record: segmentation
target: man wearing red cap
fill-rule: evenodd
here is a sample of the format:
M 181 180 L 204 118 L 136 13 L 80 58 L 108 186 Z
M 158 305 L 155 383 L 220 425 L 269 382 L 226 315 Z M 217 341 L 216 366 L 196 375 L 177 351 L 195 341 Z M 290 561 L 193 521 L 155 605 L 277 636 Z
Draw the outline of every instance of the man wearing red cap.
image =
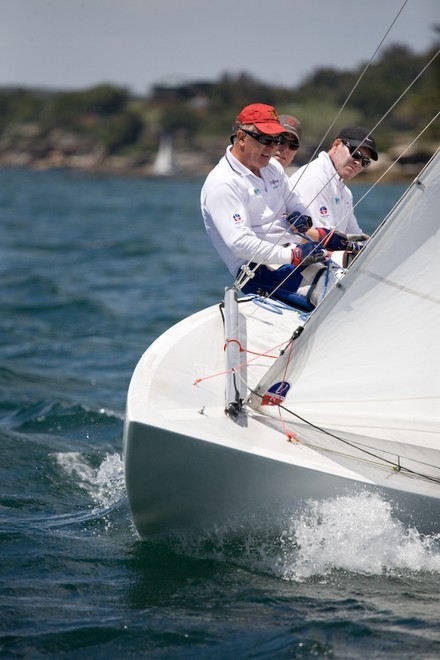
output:
M 280 144 L 286 140 L 286 129 L 280 122 L 275 108 L 265 104 L 255 103 L 247 106 L 241 111 L 233 125 L 232 145 L 227 148 L 225 155 L 207 177 L 201 192 L 201 208 L 206 230 L 214 246 L 234 277 L 240 277 L 248 264 L 252 275 L 242 288 L 244 293 L 259 292 L 272 293 L 281 300 L 310 309 L 319 301 L 315 296 L 318 280 L 329 282 L 329 277 L 322 277 L 329 271 L 322 262 L 326 259 L 326 252 L 318 244 L 301 237 L 298 232 L 304 233 L 311 227 L 311 220 L 303 215 L 304 207 L 299 198 L 292 190 L 290 182 L 281 165 L 273 158 Z

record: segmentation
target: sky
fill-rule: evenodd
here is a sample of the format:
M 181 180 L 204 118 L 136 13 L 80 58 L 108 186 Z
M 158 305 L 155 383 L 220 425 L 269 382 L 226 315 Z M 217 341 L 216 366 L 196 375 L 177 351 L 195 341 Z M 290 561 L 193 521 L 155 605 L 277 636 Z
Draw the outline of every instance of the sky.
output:
M 248 73 L 261 82 L 294 87 L 320 67 L 327 66 L 342 70 L 350 70 L 369 61 L 391 27 L 375 59 L 386 48 L 395 43 L 407 45 L 416 53 L 423 53 L 439 39 L 433 27 L 440 24 L 440 0 L 245 0 L 0 0 L 0 86 L 17 86 L 58 90 L 79 90 L 103 83 L 120 85 L 141 96 L 149 94 L 153 85 L 169 81 L 216 81 L 224 74 Z

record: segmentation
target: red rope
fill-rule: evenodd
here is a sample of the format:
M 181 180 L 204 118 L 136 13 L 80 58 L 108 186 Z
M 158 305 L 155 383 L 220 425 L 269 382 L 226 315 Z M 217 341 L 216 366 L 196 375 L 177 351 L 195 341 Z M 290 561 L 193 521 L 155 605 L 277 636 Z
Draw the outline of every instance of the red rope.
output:
M 281 407 L 278 407 L 279 415 L 282 427 L 285 434 L 289 442 L 300 442 L 297 434 L 288 430 L 285 422 L 282 415 L 282 411 Z M 288 365 L 290 364 L 292 354 L 293 350 L 294 342 L 293 340 L 290 344 L 288 359 L 287 359 L 283 376 L 283 380 L 285 379 Z
M 277 359 L 278 356 L 271 355 L 267 353 L 259 353 L 245 349 L 244 349 L 239 341 L 235 339 L 227 339 L 224 346 L 224 350 L 226 350 L 227 346 L 227 344 L 232 343 L 237 343 L 241 352 L 243 352 L 251 354 L 258 356 L 262 356 L 269 357 L 275 359 Z M 273 347 L 277 349 L 277 346 Z
M 229 339 L 225 341 L 224 350 L 226 350 L 228 343 L 234 342 L 238 344 L 241 352 L 252 354 L 252 355 L 257 356 L 245 362 L 239 364 L 236 368 L 237 371 L 251 362 L 258 357 L 268 357 L 276 360 L 278 356 L 270 355 L 269 352 L 261 353 L 254 352 L 243 348 L 241 344 L 238 340 L 234 339 Z M 205 380 L 209 379 L 226 374 L 226 373 L 230 373 L 235 370 L 226 370 L 201 378 L 196 378 L 192 385 L 196 385 Z M 285 345 L 285 341 L 277 345 L 268 350 L 274 350 L 281 346 Z
M 259 353 L 245 349 L 243 347 L 239 341 L 235 339 L 226 339 L 224 346 L 224 350 L 226 350 L 229 343 L 234 343 L 238 344 L 240 352 L 243 352 L 255 355 L 257 357 L 269 357 L 275 359 L 278 357 L 267 353 Z M 300 442 L 297 434 L 288 430 L 285 422 L 282 416 L 282 409 L 278 406 L 279 416 L 283 431 L 289 442 Z M 197 378 L 192 385 L 196 385 L 202 381 L 232 372 L 234 370 L 227 370 L 201 378 Z M 290 344 L 288 360 L 286 362 L 283 378 L 284 380 L 288 365 L 290 363 L 294 342 L 289 340 Z M 248 360 L 248 361 L 240 364 L 237 368 L 239 369 L 253 361 L 254 360 Z M 268 350 L 273 350 L 285 344 L 284 342 Z
M 279 414 L 280 420 L 284 434 L 285 434 L 289 442 L 300 442 L 300 441 L 297 434 L 288 430 L 286 426 L 285 422 L 282 416 L 282 412 L 280 407 L 278 407 Z

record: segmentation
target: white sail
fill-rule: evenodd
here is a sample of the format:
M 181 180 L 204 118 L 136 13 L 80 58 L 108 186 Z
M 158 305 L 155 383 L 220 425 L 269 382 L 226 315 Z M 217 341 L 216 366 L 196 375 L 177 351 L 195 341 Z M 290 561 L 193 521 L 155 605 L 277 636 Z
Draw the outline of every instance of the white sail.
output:
M 440 351 L 438 343 L 440 334 L 440 154 L 438 151 L 377 231 L 340 283 L 331 291 L 311 317 L 299 339 L 295 340 L 292 352 L 287 351 L 277 360 L 248 400 L 248 404 L 268 414 L 279 415 L 278 406 L 261 405 L 262 397 L 278 388 L 283 394 L 285 406 L 315 424 L 331 426 L 385 439 L 440 448 Z
M 164 134 L 161 138 L 158 152 L 153 165 L 153 173 L 157 176 L 168 176 L 174 173 L 173 152 L 172 137 L 168 134 Z

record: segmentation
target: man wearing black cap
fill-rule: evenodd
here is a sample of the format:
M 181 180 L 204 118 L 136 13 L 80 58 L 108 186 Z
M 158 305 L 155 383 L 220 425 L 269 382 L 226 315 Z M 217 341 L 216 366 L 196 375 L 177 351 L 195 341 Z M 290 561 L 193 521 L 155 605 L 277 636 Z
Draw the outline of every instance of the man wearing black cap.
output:
M 345 235 L 366 236 L 359 226 L 353 211 L 353 196 L 345 182 L 350 180 L 370 165 L 371 159 L 377 161 L 378 155 L 374 139 L 364 127 L 346 127 L 340 131 L 337 137 L 333 142 L 328 152 L 322 151 L 317 158 L 295 172 L 291 178 L 295 191 L 299 194 L 307 209 L 307 213 L 313 218 L 313 224 L 318 230 L 320 239 L 326 236 L 329 230 L 335 230 Z M 318 236 L 312 236 L 317 241 Z

